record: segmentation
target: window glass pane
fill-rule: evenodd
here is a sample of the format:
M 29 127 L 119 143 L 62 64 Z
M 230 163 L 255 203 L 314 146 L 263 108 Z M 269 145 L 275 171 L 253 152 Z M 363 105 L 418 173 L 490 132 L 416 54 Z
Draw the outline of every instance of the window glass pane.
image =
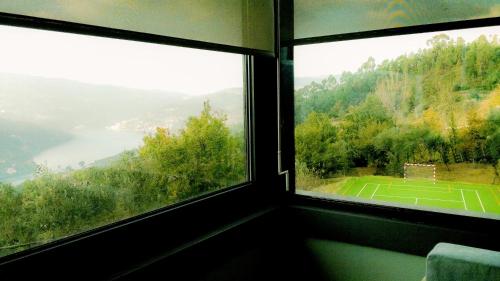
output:
M 294 0 L 294 35 L 296 39 L 372 30 L 445 22 L 494 17 L 500 16 L 500 0 L 390 0 L 323 0 L 319 1 L 301 0 Z
M 295 47 L 295 126 L 297 189 L 301 192 L 312 192 L 317 195 L 384 204 L 401 204 L 409 207 L 451 210 L 473 214 L 499 216 L 500 212 L 500 26 L 355 40 Z
M 0 26 L 0 177 L 0 256 L 4 255 L 136 215 L 199 195 L 247 181 L 246 157 L 243 56 L 232 54 L 120 40 L 13 27 Z
M 13 1 L 0 1 L 0 12 L 10 13 L 87 24 L 141 32 L 187 39 L 272 51 L 274 47 L 274 34 L 273 1 L 269 0 L 175 0 L 161 1 L 151 0 L 129 1 L 94 0 L 34 0 L 17 0 Z

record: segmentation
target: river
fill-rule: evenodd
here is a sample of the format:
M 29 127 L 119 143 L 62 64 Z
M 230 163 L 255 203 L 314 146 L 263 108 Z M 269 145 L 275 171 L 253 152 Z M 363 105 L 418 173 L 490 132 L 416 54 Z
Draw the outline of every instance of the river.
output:
M 101 130 L 99 131 L 87 131 L 78 133 L 69 141 L 48 149 L 35 156 L 33 159 L 37 164 L 45 164 L 50 170 L 59 171 L 69 167 L 75 169 L 81 167 L 80 163 L 84 162 L 85 166 L 95 161 L 111 157 L 116 155 L 124 151 L 138 148 L 142 143 L 144 135 L 136 132 L 115 131 L 109 130 Z

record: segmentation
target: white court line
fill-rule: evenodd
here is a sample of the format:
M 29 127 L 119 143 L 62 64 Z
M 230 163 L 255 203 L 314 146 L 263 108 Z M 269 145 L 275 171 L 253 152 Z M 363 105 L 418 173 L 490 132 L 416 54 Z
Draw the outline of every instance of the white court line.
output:
M 371 198 L 369 199 L 373 199 L 373 198 L 377 191 L 380 186 L 380 184 L 377 184 L 377 186 L 375 190 L 372 194 Z
M 466 210 L 468 210 L 465 200 L 463 192 L 463 189 L 460 189 L 461 194 L 464 206 Z
M 485 212 L 485 209 L 482 202 L 480 198 L 477 189 L 475 192 L 477 197 L 479 200 L 483 213 Z
M 418 198 L 415 198 L 415 205 L 418 205 Z
M 411 185 L 408 184 L 404 185 L 394 185 L 394 184 L 390 187 L 403 188 L 401 187 L 417 188 L 422 190 L 429 191 L 437 192 L 439 191 L 429 190 L 425 190 L 427 189 L 431 189 L 444 190 L 440 192 L 450 192 L 448 188 L 446 187 L 427 186 Z M 457 189 L 453 188 L 452 188 L 453 191 Z
M 399 186 L 404 187 L 414 187 L 419 189 L 420 190 L 427 188 L 431 188 L 435 189 L 446 190 L 446 192 L 449 192 L 447 187 L 431 186 L 416 185 L 408 184 L 392 184 L 391 187 L 392 189 L 394 186 L 398 186 L 397 188 L 401 188 Z M 387 182 L 386 184 L 382 184 L 385 185 L 389 185 Z
M 402 190 L 419 191 L 431 192 L 444 193 L 452 193 L 449 191 L 431 190 L 419 190 L 413 189 L 409 187 L 413 187 L 410 185 L 408 186 L 409 188 L 393 187 L 391 185 L 391 189 Z M 457 190 L 455 189 L 451 190 L 453 191 Z
M 356 197 L 360 197 L 359 196 L 364 189 L 367 185 L 369 183 L 366 183 L 358 193 L 356 196 Z
M 454 200 L 447 200 L 431 198 L 417 198 L 420 199 L 434 201 L 452 202 L 461 203 L 462 203 L 462 201 Z M 414 199 L 415 197 L 404 196 L 400 196 L 382 195 L 375 195 L 375 197 L 390 197 L 399 198 Z
M 408 184 L 404 185 L 393 185 L 395 184 L 391 185 L 391 187 L 395 187 L 393 186 L 400 187 L 411 187 L 422 188 L 437 189 L 444 190 L 448 190 L 448 188 L 446 187 L 427 186 L 411 185 Z
M 402 185 L 394 184 L 390 187 L 396 186 L 401 187 L 407 187 L 424 188 L 435 189 L 444 190 L 448 191 L 449 189 L 448 187 L 438 186 L 426 186 L 416 185 L 406 184 Z M 469 190 L 473 191 L 477 189 L 473 188 L 471 188 L 462 186 L 462 189 Z M 484 188 L 490 188 L 486 186 L 481 186 L 480 184 L 477 185 L 473 187 Z M 453 191 L 459 190 L 461 188 L 454 187 L 449 188 Z M 465 183 L 454 183 L 452 184 L 458 185 L 462 185 Z M 473 184 L 468 184 L 471 185 L 475 185 Z
M 400 187 L 404 187 L 413 188 L 411 187 L 418 188 L 425 188 L 434 189 L 445 190 L 447 191 L 440 191 L 426 190 L 424 191 L 435 192 L 449 193 L 453 192 L 458 191 L 461 189 L 463 189 L 467 191 L 476 191 L 476 189 L 472 189 L 465 187 L 461 188 L 451 187 L 452 188 L 444 187 L 435 187 L 429 186 L 409 185 L 393 185 L 395 184 L 391 185 L 391 188 L 398 189 L 404 189 Z M 397 186 L 397 188 L 394 188 L 394 186 Z M 385 185 L 390 185 L 388 184 L 382 184 Z M 408 190 L 412 190 L 414 189 L 410 189 Z M 450 190 L 452 191 L 448 191 L 448 190 Z M 374 183 L 369 183 L 372 184 Z
M 462 182 L 458 182 L 455 184 L 466 185 L 473 185 L 475 187 L 490 188 L 491 186 L 486 184 L 476 183 L 470 183 Z

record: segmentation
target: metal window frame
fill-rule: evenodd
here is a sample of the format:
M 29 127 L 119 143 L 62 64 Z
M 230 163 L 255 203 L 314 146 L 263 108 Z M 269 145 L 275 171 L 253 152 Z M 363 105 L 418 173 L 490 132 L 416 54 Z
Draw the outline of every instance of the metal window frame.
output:
M 433 227 L 453 229 L 458 232 L 468 233 L 473 237 L 479 238 L 499 236 L 500 232 L 497 227 L 498 220 L 490 216 L 484 217 L 450 211 L 426 209 L 415 209 L 401 205 L 354 201 L 347 198 L 331 197 L 322 197 L 311 194 L 300 194 L 296 193 L 295 178 L 294 101 L 294 73 L 293 66 L 294 54 L 293 50 L 294 46 L 334 42 L 349 40 L 402 35 L 449 30 L 500 25 L 500 17 L 468 20 L 393 28 L 374 30 L 308 38 L 294 39 L 294 26 L 293 17 L 294 13 L 293 0 L 280 0 L 280 25 L 281 31 L 279 59 L 280 63 L 279 77 L 280 81 L 280 90 L 279 95 L 282 112 L 278 112 L 281 118 L 280 127 L 280 135 L 285 136 L 281 138 L 280 149 L 283 155 L 281 166 L 288 171 L 289 181 L 289 187 L 286 197 L 286 205 L 290 208 L 314 208 L 325 211 L 340 212 L 357 215 L 367 215 L 394 220 L 415 223 L 424 227 Z M 472 245 L 477 244 L 496 248 L 491 240 L 485 239 L 478 241 L 470 240 L 465 241 Z M 400 251 L 408 252 L 408 244 L 404 250 L 400 244 Z M 382 249 L 388 245 L 378 244 Z
M 288 209 L 312 209 L 355 216 L 371 216 L 377 219 L 387 219 L 397 224 L 401 221 L 419 225 L 418 231 L 431 226 L 469 234 L 469 241 L 474 245 L 474 239 L 480 238 L 482 244 L 491 246 L 496 242 L 488 241 L 488 237 L 499 237 L 498 221 L 489 219 L 421 210 L 299 195 L 295 191 L 294 145 L 293 58 L 293 46 L 298 45 L 455 29 L 500 24 L 500 18 L 495 18 L 370 31 L 302 39 L 298 40 L 293 39 L 293 0 L 275 0 L 275 31 L 276 38 L 275 51 L 271 52 L 123 30 L 9 14 L 0 13 L 0 24 L 89 35 L 234 53 L 246 55 L 247 95 L 246 99 L 248 124 L 247 151 L 252 160 L 248 166 L 251 182 L 218 191 L 96 229 L 58 240 L 42 246 L 0 258 L 0 277 L 11 276 L 19 278 L 21 272 L 33 276 L 70 276 L 76 279 L 100 279 L 136 268 L 182 249 L 210 234 L 247 220 L 256 214 L 270 212 L 284 206 Z M 319 236 L 330 236 L 334 232 L 328 224 L 322 222 L 315 231 L 322 232 Z M 278 177 L 278 172 L 288 171 L 290 189 L 285 193 L 285 182 Z M 280 168 L 277 160 L 277 151 L 281 151 Z M 396 245 L 390 249 L 405 250 Z M 426 233 L 420 240 L 428 238 L 430 234 Z M 79 262 L 76 266 L 72 261 L 72 257 Z M 169 230 L 170 226 L 178 227 L 173 231 Z M 312 225 L 316 222 L 306 218 Z M 278 130 L 281 137 L 278 145 Z
M 247 158 L 247 182 L 205 194 L 136 216 L 15 253 L 0 258 L 0 276 L 22 272 L 29 268 L 34 271 L 41 270 L 49 264 L 58 263 L 57 267 L 49 266 L 45 270 L 57 270 L 59 275 L 91 267 L 93 272 L 86 272 L 77 278 L 91 279 L 98 276 L 111 276 L 118 272 L 132 268 L 156 257 L 167 255 L 184 243 L 188 243 L 236 221 L 243 220 L 260 212 L 268 212 L 275 207 L 277 188 L 276 163 L 268 160 L 277 147 L 267 144 L 267 138 L 272 138 L 276 130 L 274 124 L 268 121 L 276 118 L 276 105 L 275 94 L 277 87 L 275 79 L 277 69 L 269 67 L 276 63 L 276 53 L 266 51 L 144 33 L 12 14 L 0 13 L 0 25 L 4 25 L 111 38 L 239 54 L 243 55 L 244 78 L 244 96 L 245 134 Z M 89 262 L 77 266 L 72 264 L 67 258 L 75 255 L 77 251 L 80 260 Z M 176 232 L 169 231 L 167 226 L 176 226 Z M 169 240 L 157 246 L 164 238 Z M 115 259 L 110 263 L 105 263 L 111 259 Z
M 200 49 L 250 55 L 267 56 L 274 56 L 274 52 L 251 48 L 234 46 L 189 39 L 180 38 L 154 34 L 107 27 L 98 26 L 87 24 L 28 16 L 8 13 L 0 12 L 0 25 L 7 25 L 37 29 L 86 35 L 143 42 Z

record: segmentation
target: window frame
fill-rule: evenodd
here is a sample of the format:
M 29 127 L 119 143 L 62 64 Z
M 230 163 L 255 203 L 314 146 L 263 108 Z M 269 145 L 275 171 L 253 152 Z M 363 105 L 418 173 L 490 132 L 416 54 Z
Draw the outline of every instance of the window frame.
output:
M 294 46 L 338 42 L 348 40 L 395 36 L 430 32 L 491 26 L 500 25 L 500 17 L 467 20 L 383 29 L 298 39 L 294 39 L 293 28 L 293 1 L 287 1 L 280 9 L 282 18 L 288 19 L 289 25 L 282 24 L 286 29 L 281 39 L 280 54 L 280 82 L 280 100 L 281 108 L 286 108 L 286 113 L 281 112 L 279 116 L 284 116 L 281 125 L 281 134 L 288 137 L 283 138 L 281 150 L 284 155 L 282 166 L 288 171 L 290 184 L 287 196 L 287 201 L 290 206 L 310 207 L 364 214 L 419 223 L 423 225 L 433 225 L 439 227 L 447 226 L 457 230 L 478 233 L 490 232 L 495 229 L 494 225 L 498 223 L 499 219 L 492 216 L 483 216 L 446 210 L 426 208 L 419 209 L 387 202 L 383 203 L 367 202 L 334 196 L 318 196 L 297 192 L 295 184 L 295 144 L 294 121 L 294 75 L 293 66 Z
M 242 54 L 247 55 L 247 113 L 249 134 L 247 138 L 248 161 L 251 157 L 250 174 L 252 178 L 249 182 L 220 190 L 91 230 L 54 241 L 0 258 L 0 276 L 8 276 L 17 272 L 30 271 L 34 274 L 51 271 L 60 276 L 74 276 L 78 273 L 77 279 L 102 279 L 107 276 L 115 276 L 122 271 L 147 265 L 156 260 L 170 255 L 227 229 L 228 225 L 236 226 L 258 214 L 270 212 L 284 205 L 293 208 L 325 209 L 329 211 L 372 216 L 396 221 L 405 221 L 418 224 L 425 228 L 429 225 L 445 227 L 477 237 L 487 232 L 492 237 L 500 232 L 496 227 L 499 221 L 484 218 L 391 206 L 315 197 L 296 194 L 295 189 L 294 147 L 293 46 L 297 45 L 386 36 L 495 25 L 500 24 L 500 17 L 360 32 L 293 40 L 293 0 L 275 0 L 275 27 L 276 43 L 274 52 L 176 38 L 102 27 L 4 13 L 0 13 L 0 24 L 112 38 Z M 279 178 L 276 151 L 282 151 L 281 171 L 288 171 L 289 187 L 285 194 L 285 179 Z M 165 225 L 184 226 L 170 232 Z M 274 139 L 278 139 L 278 129 L 281 135 L 280 148 Z M 77 261 L 78 265 L 72 263 L 72 257 Z M 495 241 L 483 241 L 491 245 Z M 279 103 L 281 111 L 276 112 Z
M 138 266 L 153 257 L 164 256 L 175 252 L 177 248 L 207 234 L 236 221 L 243 220 L 257 212 L 268 212 L 273 209 L 278 187 L 272 183 L 277 182 L 274 172 L 276 163 L 266 160 L 276 148 L 267 144 L 267 139 L 277 131 L 276 124 L 267 121 L 276 118 L 275 110 L 269 110 L 278 104 L 274 95 L 265 92 L 277 91 L 276 72 L 271 66 L 276 63 L 276 56 L 274 52 L 171 37 L 90 25 L 5 13 L 0 13 L 0 25 L 29 28 L 142 42 L 238 54 L 242 55 L 244 62 L 244 106 L 247 180 L 243 183 L 227 187 L 132 217 L 86 231 L 65 237 L 15 253 L 0 257 L 0 276 L 28 268 L 44 270 L 42 265 L 49 263 L 60 263 L 55 270 L 68 267 L 60 272 L 82 269 L 90 266 L 94 269 L 86 279 L 91 279 L 97 276 L 112 276 L 121 271 Z M 75 255 L 75 251 L 79 251 L 82 257 L 94 260 L 82 265 L 71 265 L 67 258 Z M 172 240 L 158 247 L 147 247 L 160 242 L 161 233 Z M 182 226 L 172 233 L 166 229 L 164 225 Z M 117 260 L 109 264 L 104 263 L 111 257 Z M 148 237 L 146 233 L 155 233 L 154 237 Z M 130 246 L 129 250 L 124 251 L 124 246 Z M 138 244 L 143 239 L 143 245 Z

